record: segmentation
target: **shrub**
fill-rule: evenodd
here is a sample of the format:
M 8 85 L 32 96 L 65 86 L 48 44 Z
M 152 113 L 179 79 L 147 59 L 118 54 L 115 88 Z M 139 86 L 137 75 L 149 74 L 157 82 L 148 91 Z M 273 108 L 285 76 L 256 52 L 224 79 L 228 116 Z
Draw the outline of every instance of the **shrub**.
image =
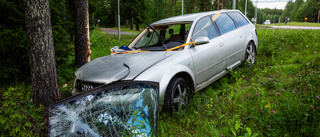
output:
M 45 110 L 43 106 L 36 107 L 31 101 L 31 86 L 27 86 L 23 84 L 19 84 L 19 86 L 11 87 L 4 89 L 0 89 L 1 93 L 0 96 L 1 100 L 0 105 L 0 136 L 40 136 L 41 131 L 44 129 L 45 125 L 43 113 Z

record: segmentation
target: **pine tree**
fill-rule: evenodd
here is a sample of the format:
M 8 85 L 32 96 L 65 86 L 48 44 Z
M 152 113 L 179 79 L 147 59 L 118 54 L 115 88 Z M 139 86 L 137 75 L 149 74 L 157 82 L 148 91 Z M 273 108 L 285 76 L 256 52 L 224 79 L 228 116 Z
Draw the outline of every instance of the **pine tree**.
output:
M 75 20 L 75 65 L 79 67 L 83 65 L 91 60 L 90 56 L 91 54 L 89 36 L 89 15 L 88 4 L 88 0 L 74 0 L 75 8 L 74 6 L 75 14 L 74 12 Z
M 54 47 L 51 24 L 50 15 L 49 0 L 26 0 L 25 3 L 25 15 L 26 21 L 27 39 L 29 47 L 30 64 L 33 96 L 33 102 L 38 105 L 43 104 L 41 105 L 47 106 L 61 99 L 61 95 L 58 87 L 57 80 L 56 65 Z

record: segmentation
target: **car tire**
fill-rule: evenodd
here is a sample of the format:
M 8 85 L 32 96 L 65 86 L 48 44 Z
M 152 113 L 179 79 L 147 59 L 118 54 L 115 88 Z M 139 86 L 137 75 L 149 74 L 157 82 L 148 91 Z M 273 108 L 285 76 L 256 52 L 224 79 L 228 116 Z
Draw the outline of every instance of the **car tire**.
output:
M 257 54 L 256 47 L 253 43 L 254 42 L 249 42 L 246 48 L 245 54 L 245 58 L 243 62 L 245 64 L 249 66 L 254 64 L 256 62 L 256 58 L 255 60 Z
M 179 112 L 177 113 L 183 112 L 187 109 L 189 102 L 190 87 L 184 79 L 179 77 L 174 77 L 170 82 L 167 89 L 165 97 L 165 111 L 171 114 L 175 113 L 173 112 Z

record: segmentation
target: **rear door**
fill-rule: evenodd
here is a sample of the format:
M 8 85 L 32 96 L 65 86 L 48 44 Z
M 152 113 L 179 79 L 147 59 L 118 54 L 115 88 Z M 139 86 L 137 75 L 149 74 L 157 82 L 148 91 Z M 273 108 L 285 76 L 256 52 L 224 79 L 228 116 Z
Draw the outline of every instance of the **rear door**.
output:
M 248 38 L 251 36 L 251 30 L 252 30 L 249 22 L 245 17 L 244 15 L 239 12 L 229 12 L 228 14 L 234 21 L 237 27 L 238 32 L 242 43 L 239 43 L 239 46 L 235 47 L 238 48 L 235 50 L 240 51 L 241 51 L 241 54 L 237 54 L 237 58 L 241 58 L 244 48 L 245 47 L 246 47 L 249 42 Z
M 226 56 L 227 56 L 226 59 L 227 66 L 229 66 L 235 63 L 240 60 L 241 60 L 242 51 L 244 40 L 244 36 L 243 32 L 239 29 L 237 29 L 237 25 L 234 23 L 233 19 L 231 19 L 229 15 L 225 13 L 223 13 L 215 20 L 215 24 L 216 23 L 221 35 L 220 37 L 222 40 L 222 42 L 220 43 L 224 48 Z

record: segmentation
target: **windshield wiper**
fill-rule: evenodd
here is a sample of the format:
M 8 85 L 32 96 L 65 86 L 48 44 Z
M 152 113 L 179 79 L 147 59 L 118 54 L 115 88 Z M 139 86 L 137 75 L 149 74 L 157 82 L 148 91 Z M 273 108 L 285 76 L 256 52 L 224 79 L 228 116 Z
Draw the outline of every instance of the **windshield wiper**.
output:
M 139 17 L 139 19 L 149 27 L 155 32 L 159 39 L 161 43 L 165 48 L 166 51 L 168 49 L 165 45 L 163 41 L 160 36 L 154 28 L 141 19 Z

